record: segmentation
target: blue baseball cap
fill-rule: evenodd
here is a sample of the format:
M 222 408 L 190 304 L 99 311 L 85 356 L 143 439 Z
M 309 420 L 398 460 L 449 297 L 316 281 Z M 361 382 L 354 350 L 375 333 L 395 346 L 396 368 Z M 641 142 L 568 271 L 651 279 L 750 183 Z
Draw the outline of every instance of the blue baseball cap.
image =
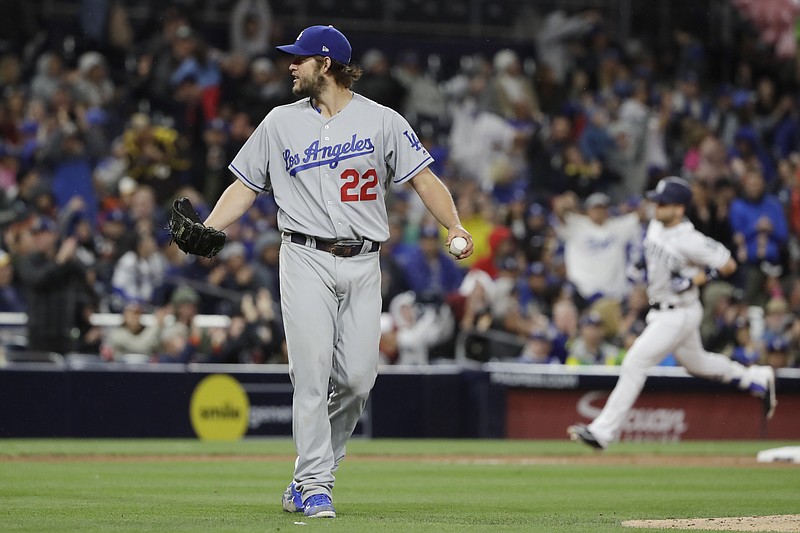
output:
M 50 232 L 58 232 L 58 225 L 52 218 L 40 215 L 35 218 L 30 228 L 31 233 Z
M 519 263 L 514 256 L 506 256 L 500 261 L 499 268 L 503 270 L 508 270 L 515 271 L 519 269 Z
M 526 274 L 529 276 L 539 276 L 547 274 L 547 269 L 544 263 L 540 261 L 535 261 L 529 265 L 526 269 Z
M 603 322 L 601 315 L 595 311 L 590 311 L 583 316 L 582 316 L 579 322 L 581 326 L 587 325 L 598 326 L 602 326 Z
M 692 197 L 692 192 L 688 182 L 681 178 L 672 176 L 663 179 L 659 182 L 654 190 L 647 193 L 647 198 L 659 204 L 669 204 L 667 205 L 677 204 L 687 206 L 691 203 Z
M 766 351 L 777 352 L 787 351 L 789 347 L 789 343 L 784 337 L 780 336 L 776 336 L 769 339 L 766 345 Z
M 544 206 L 540 203 L 532 203 L 529 207 L 527 212 L 528 216 L 541 216 L 546 215 L 546 210 Z
M 543 329 L 535 329 L 529 332 L 528 337 L 531 340 L 539 340 L 547 342 L 553 342 L 553 334 L 549 330 Z
M 281 51 L 290 54 L 300 56 L 308 56 L 319 55 L 326 56 L 345 64 L 350 64 L 352 49 L 350 43 L 343 34 L 332 26 L 316 25 L 307 28 L 300 32 L 294 44 L 278 46 L 276 48 Z
M 100 213 L 100 221 L 102 225 L 108 222 L 116 222 L 121 223 L 127 225 L 129 221 L 129 218 L 126 212 L 120 208 L 114 208 Z

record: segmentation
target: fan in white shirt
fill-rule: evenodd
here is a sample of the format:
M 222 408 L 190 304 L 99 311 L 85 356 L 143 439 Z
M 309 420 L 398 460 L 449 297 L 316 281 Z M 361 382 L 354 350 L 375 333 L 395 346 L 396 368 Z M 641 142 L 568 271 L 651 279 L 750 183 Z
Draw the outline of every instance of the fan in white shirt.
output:
M 563 243 L 567 278 L 575 287 L 582 300 L 589 302 L 601 297 L 623 298 L 630 292 L 631 286 L 625 272 L 630 249 L 640 249 L 642 232 L 638 213 L 634 212 L 619 216 L 611 216 L 609 210 L 611 198 L 603 193 L 593 193 L 584 201 L 585 214 L 578 213 L 578 199 L 574 193 L 566 193 L 554 200 L 553 210 L 558 220 L 555 230 L 558 237 Z

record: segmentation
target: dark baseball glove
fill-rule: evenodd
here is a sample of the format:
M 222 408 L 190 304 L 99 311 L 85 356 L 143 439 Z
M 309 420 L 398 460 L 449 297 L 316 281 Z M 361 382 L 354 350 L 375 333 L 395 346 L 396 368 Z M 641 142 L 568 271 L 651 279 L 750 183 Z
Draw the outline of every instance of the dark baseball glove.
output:
M 173 240 L 184 253 L 207 257 L 212 257 L 219 253 L 225 245 L 226 239 L 225 233 L 203 224 L 188 198 L 184 197 L 174 200 L 172 212 L 169 224 L 169 229 Z

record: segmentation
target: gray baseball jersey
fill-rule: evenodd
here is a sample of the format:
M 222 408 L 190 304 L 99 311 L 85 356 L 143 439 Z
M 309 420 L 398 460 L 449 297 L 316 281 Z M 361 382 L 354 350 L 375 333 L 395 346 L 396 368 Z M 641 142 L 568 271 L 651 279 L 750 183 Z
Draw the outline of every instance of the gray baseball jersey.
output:
M 648 298 L 655 302 L 688 304 L 698 300 L 698 289 L 694 287 L 681 294 L 676 294 L 671 285 L 672 273 L 677 272 L 686 277 L 691 277 L 706 266 L 717 269 L 721 268 L 731 257 L 729 250 L 722 244 L 696 230 L 691 222 L 686 220 L 671 228 L 665 228 L 661 222 L 653 220 L 649 223 L 643 244 L 648 276 Z
M 389 238 L 388 217 L 383 199 L 391 183 L 401 183 L 408 180 L 433 161 L 406 120 L 396 112 L 355 93 L 350 103 L 334 117 L 326 119 L 311 104 L 308 98 L 294 103 L 277 107 L 270 112 L 236 155 L 229 168 L 245 185 L 258 192 L 272 189 L 278 208 L 278 229 L 331 240 L 364 238 L 381 243 Z
M 346 444 L 359 419 L 377 375 L 380 332 L 381 273 L 378 253 L 364 253 L 350 257 L 339 257 L 290 240 L 286 233 L 299 233 L 321 240 L 365 239 L 381 243 L 390 237 L 385 197 L 391 184 L 406 182 L 433 161 L 405 119 L 393 110 L 357 95 L 334 117 L 326 118 L 306 99 L 272 109 L 228 166 L 243 184 L 257 192 L 272 190 L 278 207 L 278 227 L 285 233 L 280 252 L 280 293 L 293 390 L 293 433 L 298 454 L 293 478 L 304 499 L 316 494 L 332 494 L 335 470 L 344 456 Z

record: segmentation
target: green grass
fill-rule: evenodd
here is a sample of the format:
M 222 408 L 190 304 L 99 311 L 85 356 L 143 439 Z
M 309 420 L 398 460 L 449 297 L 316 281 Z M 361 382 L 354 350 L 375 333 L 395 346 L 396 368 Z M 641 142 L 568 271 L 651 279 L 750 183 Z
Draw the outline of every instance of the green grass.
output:
M 796 465 L 715 466 L 711 458 L 718 455 L 752 457 L 761 449 L 793 444 L 777 442 L 688 442 L 677 444 L 618 444 L 601 456 L 574 443 L 549 441 L 352 440 L 348 450 L 350 457 L 338 471 L 335 495 L 338 519 L 312 521 L 280 511 L 279 497 L 291 476 L 293 447 L 288 439 L 262 439 L 228 443 L 205 443 L 196 441 L 78 440 L 0 440 L 0 531 L 62 531 L 101 532 L 142 531 L 241 532 L 290 531 L 298 528 L 347 532 L 395 531 L 400 532 L 500 532 L 635 531 L 621 527 L 622 520 L 761 515 L 797 513 L 797 496 L 800 492 L 800 468 Z M 646 455 L 677 456 L 677 466 L 626 464 L 625 458 Z M 709 457 L 709 466 L 698 465 L 697 456 Z M 693 458 L 691 464 L 680 466 L 680 457 Z

